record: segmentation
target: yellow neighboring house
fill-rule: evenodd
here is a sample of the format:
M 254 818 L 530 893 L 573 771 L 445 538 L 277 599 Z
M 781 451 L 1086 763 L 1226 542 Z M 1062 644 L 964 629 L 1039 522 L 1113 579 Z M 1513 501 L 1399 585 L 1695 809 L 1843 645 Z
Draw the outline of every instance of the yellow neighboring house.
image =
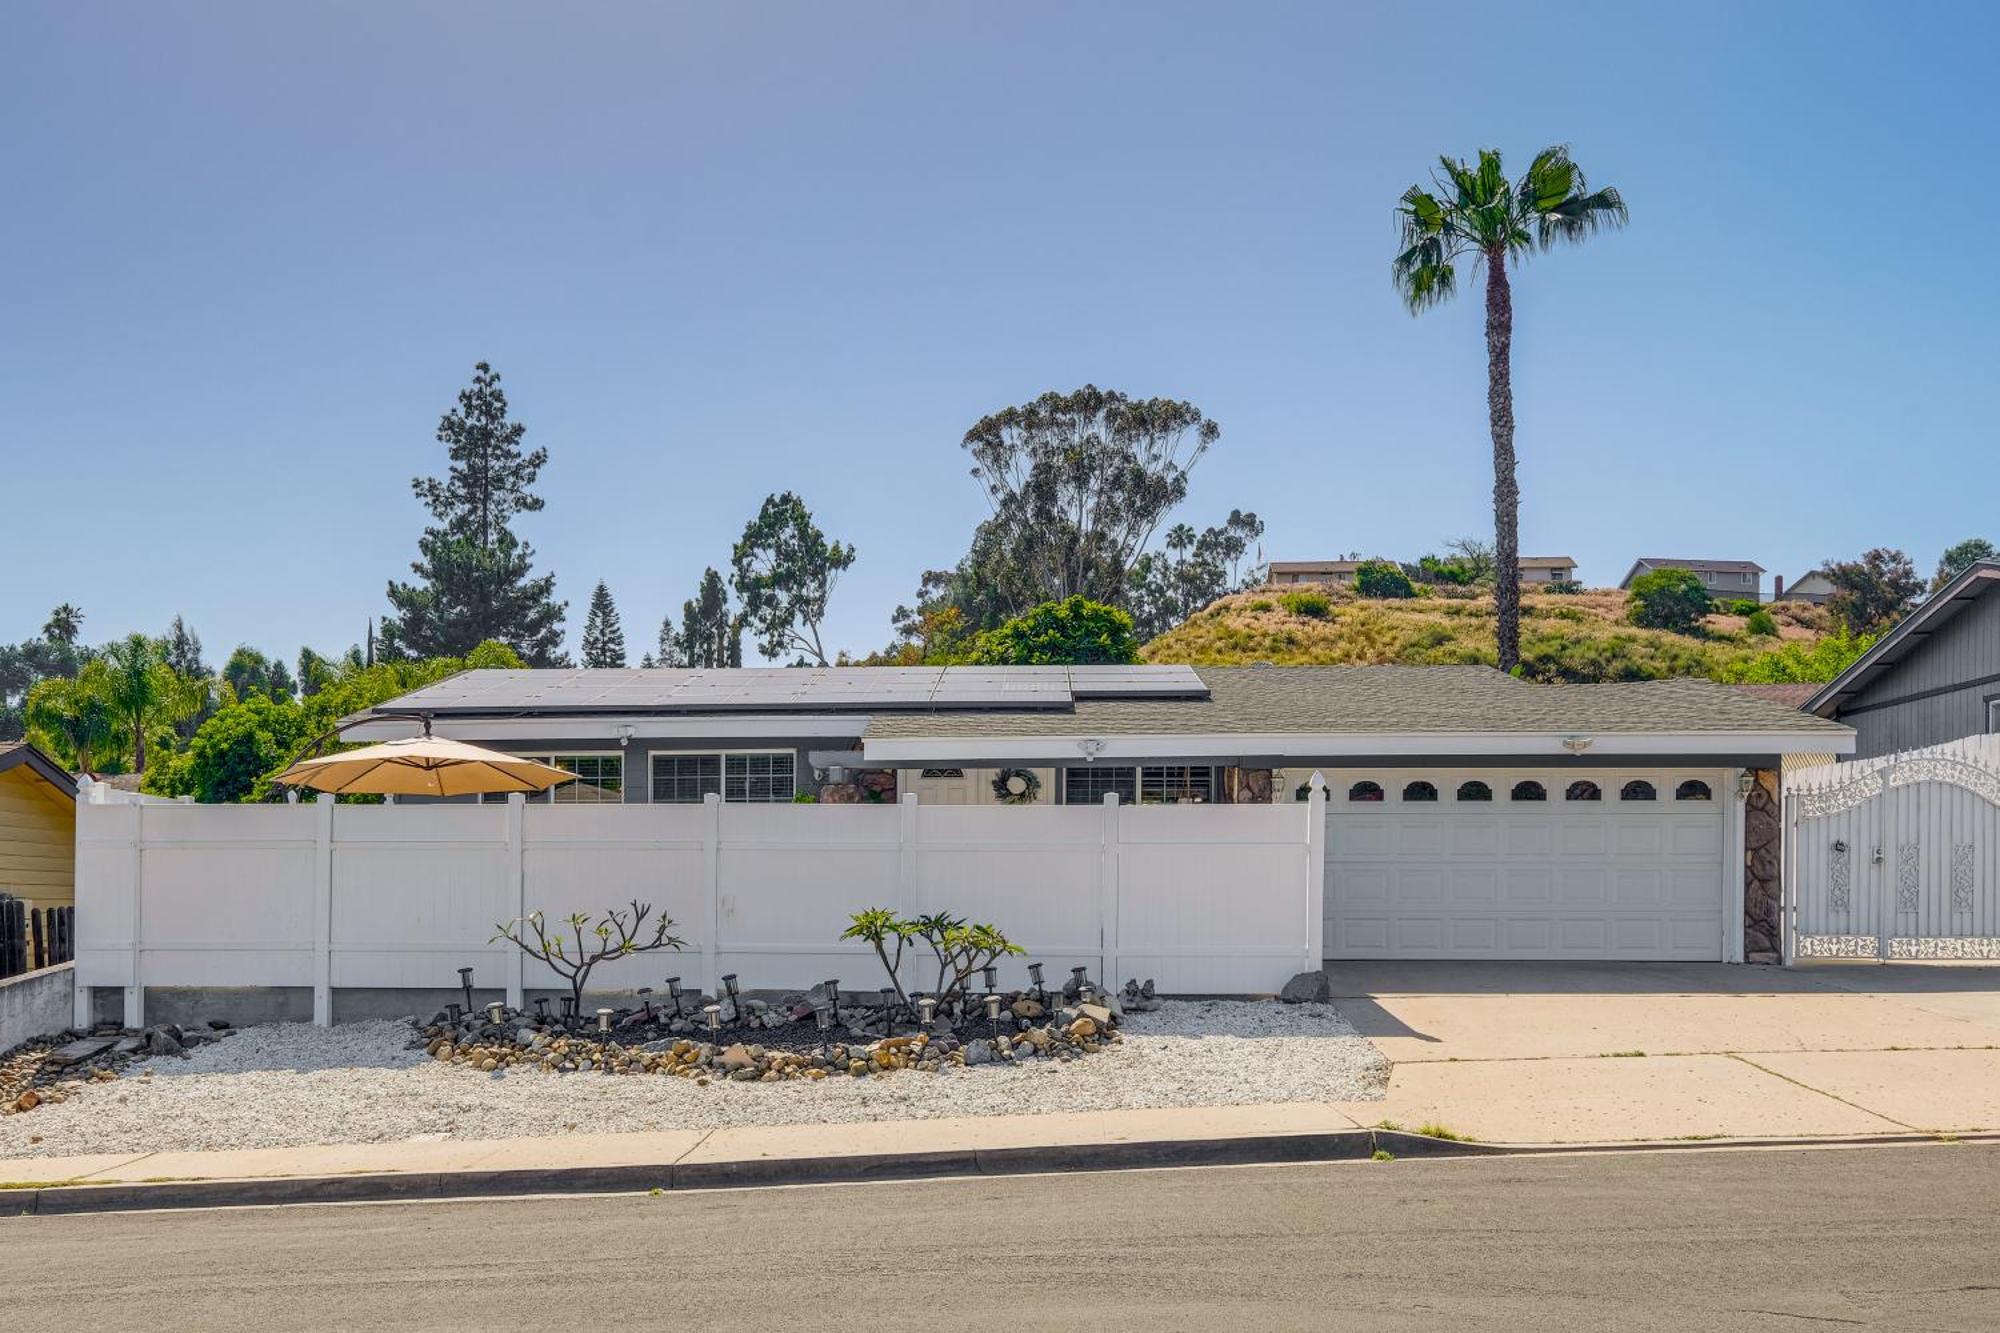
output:
M 74 778 L 58 764 L 27 742 L 0 742 L 0 891 L 25 900 L 30 908 L 69 906 L 74 903 L 74 840 L 76 784 Z

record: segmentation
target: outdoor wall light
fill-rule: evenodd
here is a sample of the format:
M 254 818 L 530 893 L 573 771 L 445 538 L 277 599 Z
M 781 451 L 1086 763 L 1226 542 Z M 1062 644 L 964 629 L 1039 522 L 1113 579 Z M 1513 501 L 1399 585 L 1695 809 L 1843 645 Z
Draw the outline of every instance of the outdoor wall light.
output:
M 1573 755 L 1581 755 L 1589 750 L 1593 744 L 1593 738 L 1580 735 L 1567 735 L 1562 737 L 1560 743 L 1565 751 Z
M 1737 793 L 1740 798 L 1747 798 L 1755 786 L 1756 782 L 1754 773 L 1747 768 L 1739 772 L 1737 780 Z

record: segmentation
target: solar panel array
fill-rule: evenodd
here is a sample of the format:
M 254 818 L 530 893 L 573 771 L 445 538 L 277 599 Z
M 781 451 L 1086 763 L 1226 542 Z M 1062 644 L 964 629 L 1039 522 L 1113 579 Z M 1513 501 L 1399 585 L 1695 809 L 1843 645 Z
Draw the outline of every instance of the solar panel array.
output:
M 405 712 L 416 710 L 502 712 L 788 711 L 923 708 L 1069 708 L 1078 699 L 1125 698 L 1207 698 L 1208 689 L 1190 666 L 966 666 L 962 667 L 476 670 L 424 688 L 383 705 L 384 711 Z

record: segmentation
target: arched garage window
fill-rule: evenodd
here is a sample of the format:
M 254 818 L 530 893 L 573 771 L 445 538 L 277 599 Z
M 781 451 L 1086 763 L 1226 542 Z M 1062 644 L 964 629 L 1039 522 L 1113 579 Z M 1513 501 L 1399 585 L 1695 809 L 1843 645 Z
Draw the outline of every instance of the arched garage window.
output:
M 1704 781 L 1692 779 L 1681 782 L 1675 791 L 1675 800 L 1680 801 L 1708 801 L 1712 799 L 1711 789 Z
M 1653 801 L 1657 799 L 1656 789 L 1651 783 L 1643 780 L 1633 780 L 1624 784 L 1620 792 L 1620 801 Z
M 1374 781 L 1364 780 L 1351 785 L 1347 798 L 1351 802 L 1382 802 L 1385 798 L 1384 788 Z
M 1510 800 L 1517 802 L 1541 802 L 1547 799 L 1546 789 L 1539 781 L 1525 780 L 1515 784 L 1510 793 Z
M 1461 802 L 1487 802 L 1492 800 L 1492 789 L 1484 782 L 1477 780 L 1467 780 L 1457 788 L 1456 799 Z
M 1438 801 L 1438 791 L 1434 784 L 1427 781 L 1419 780 L 1408 783 L 1402 791 L 1403 802 L 1432 803 Z
M 1601 800 L 1601 791 L 1597 783 L 1587 780 L 1580 780 L 1570 784 L 1565 793 L 1565 800 L 1575 802 L 1596 802 Z

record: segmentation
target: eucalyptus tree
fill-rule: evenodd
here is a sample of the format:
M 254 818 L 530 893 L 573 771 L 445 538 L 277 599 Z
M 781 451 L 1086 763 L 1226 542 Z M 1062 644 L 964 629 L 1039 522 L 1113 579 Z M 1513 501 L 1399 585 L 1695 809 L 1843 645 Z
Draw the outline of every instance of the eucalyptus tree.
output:
M 855 563 L 856 547 L 826 538 L 801 499 L 790 491 L 768 496 L 757 515 L 747 524 L 732 553 L 733 585 L 742 606 L 742 622 L 758 634 L 758 650 L 768 659 L 793 651 L 817 666 L 829 665 L 821 629 L 838 576 Z
M 993 507 L 989 547 L 1005 558 L 1003 584 L 1012 582 L 1028 605 L 1079 595 L 1117 605 L 1125 600 L 1131 568 L 1161 522 L 1187 496 L 1190 471 L 1220 436 L 1220 427 L 1192 403 L 1162 398 L 1140 399 L 1088 385 L 1069 394 L 1047 393 L 1029 403 L 1004 409 L 977 421 L 961 440 Z
M 1507 179 L 1498 150 L 1481 149 L 1476 165 L 1443 156 L 1429 186 L 1412 185 L 1399 202 L 1400 247 L 1392 265 L 1392 281 L 1414 315 L 1449 299 L 1457 290 L 1457 266 L 1464 261 L 1485 278 L 1485 326 L 1488 362 L 1487 398 L 1494 473 L 1496 638 L 1499 668 L 1511 671 L 1519 662 L 1518 492 L 1511 369 L 1512 307 L 1509 267 L 1534 250 L 1583 241 L 1601 230 L 1624 225 L 1628 209 L 1616 188 L 1591 189 L 1564 145 L 1542 149 L 1519 180 Z

